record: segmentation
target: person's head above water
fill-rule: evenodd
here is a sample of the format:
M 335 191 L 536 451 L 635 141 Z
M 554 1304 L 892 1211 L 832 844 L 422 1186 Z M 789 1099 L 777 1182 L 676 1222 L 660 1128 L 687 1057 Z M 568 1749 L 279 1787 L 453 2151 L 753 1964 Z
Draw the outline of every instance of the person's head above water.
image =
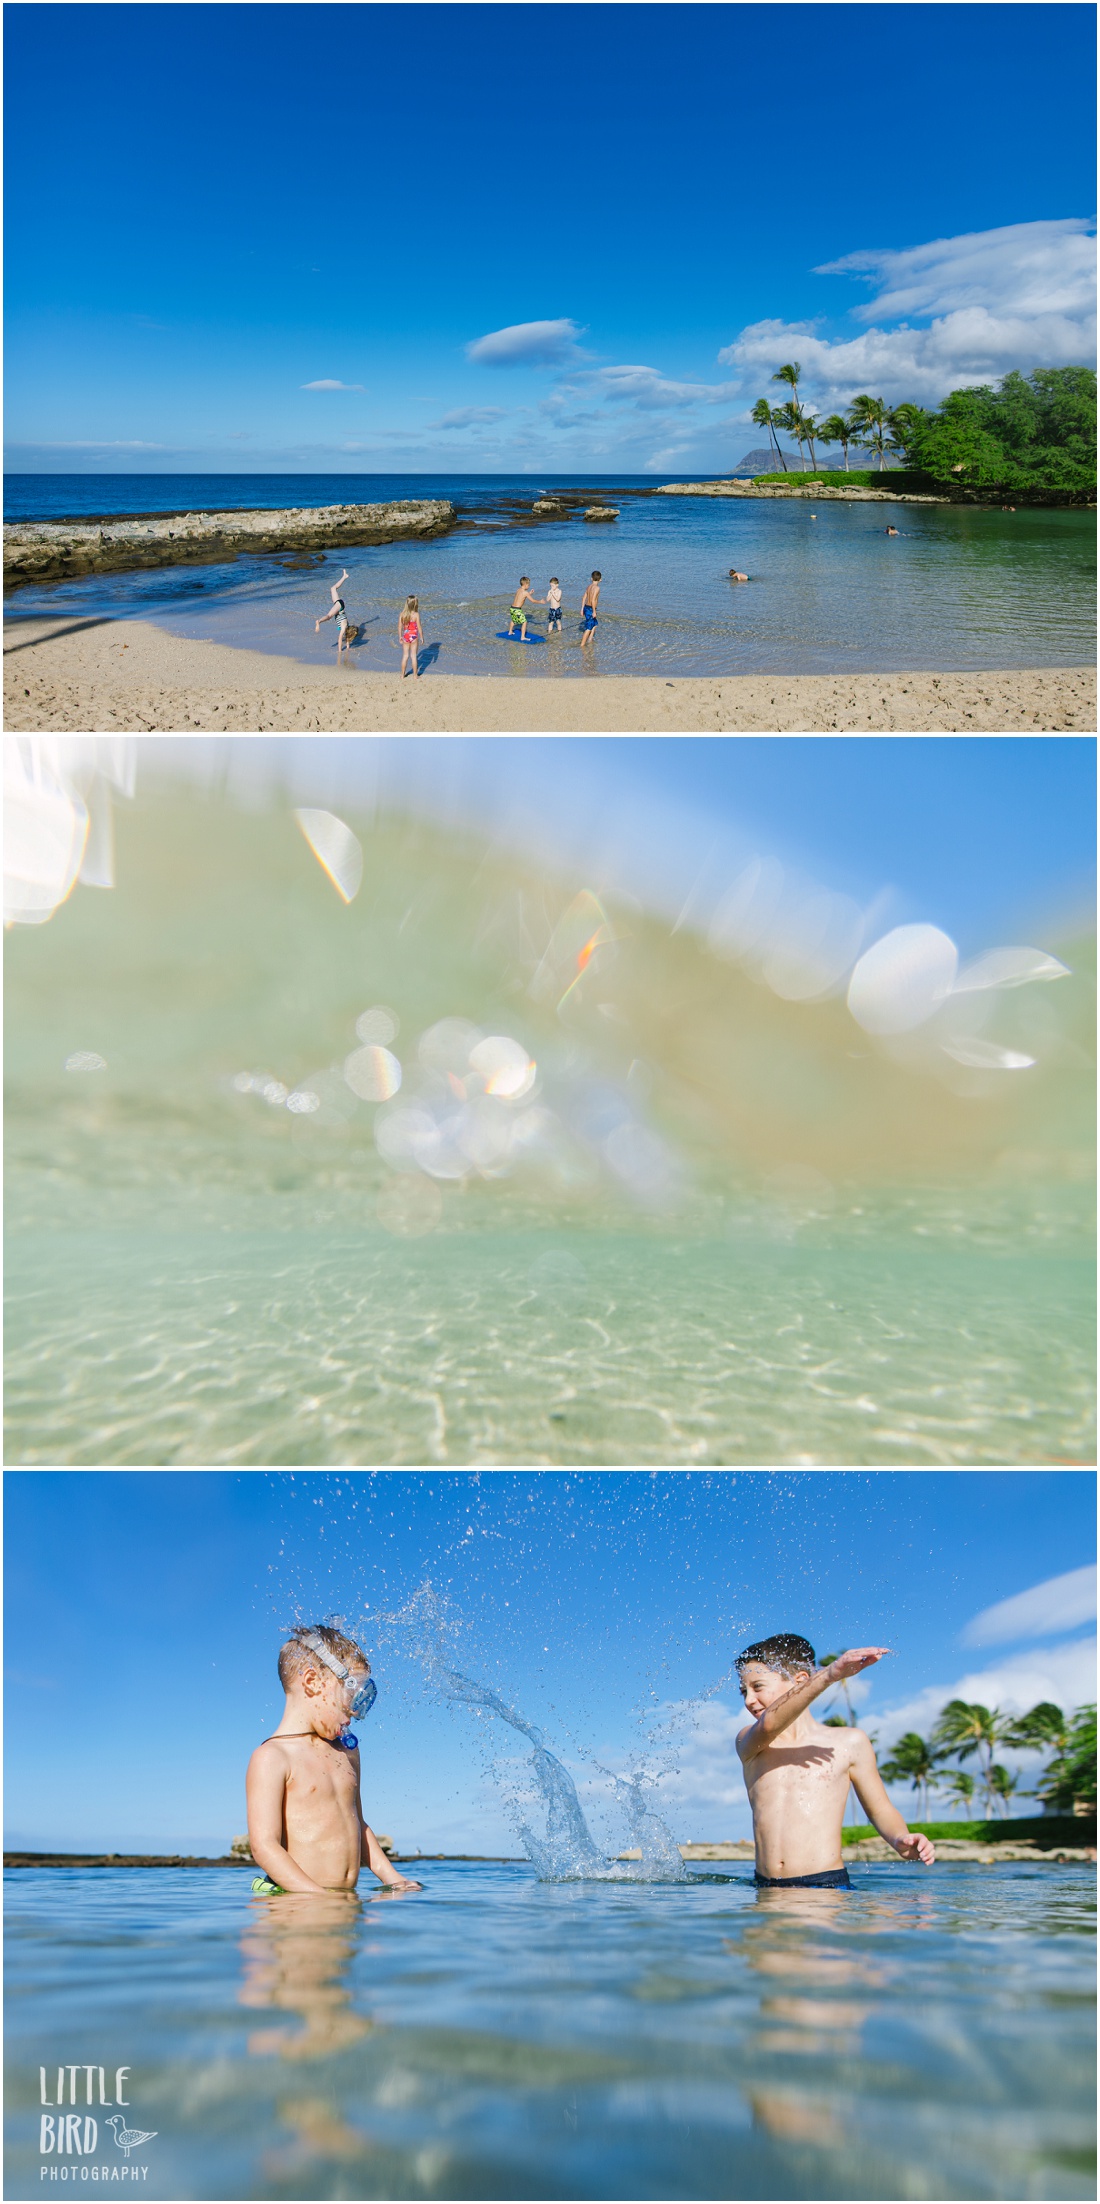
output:
M 349 1719 L 363 1717 L 373 1704 L 377 1689 L 370 1676 L 370 1661 L 356 1642 L 331 1624 L 298 1627 L 280 1649 L 278 1669 L 289 1707 L 306 1727 L 332 1743 L 346 1735 Z
M 736 1660 L 741 1694 L 749 1711 L 756 1717 L 785 1694 L 798 1676 L 813 1676 L 817 1666 L 815 1650 L 807 1639 L 795 1634 L 781 1633 L 749 1646 Z
M 591 579 L 598 582 L 598 581 L 602 580 L 602 575 L 600 570 L 592 570 Z

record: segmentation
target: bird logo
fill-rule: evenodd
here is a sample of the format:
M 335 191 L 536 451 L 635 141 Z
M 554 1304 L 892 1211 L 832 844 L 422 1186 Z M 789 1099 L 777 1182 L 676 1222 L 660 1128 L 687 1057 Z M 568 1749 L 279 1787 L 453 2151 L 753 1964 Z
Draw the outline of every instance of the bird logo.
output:
M 159 2131 L 142 2131 L 127 2127 L 121 2115 L 115 2114 L 106 2123 L 115 2131 L 114 2138 L 116 2144 L 124 2153 L 127 2161 L 132 2150 L 154 2138 Z

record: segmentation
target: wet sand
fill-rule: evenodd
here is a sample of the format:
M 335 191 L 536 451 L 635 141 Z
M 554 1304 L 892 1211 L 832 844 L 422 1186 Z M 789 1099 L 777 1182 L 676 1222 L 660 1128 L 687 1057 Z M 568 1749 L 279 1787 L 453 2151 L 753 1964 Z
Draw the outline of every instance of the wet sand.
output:
M 174 636 L 145 621 L 16 619 L 5 626 L 5 724 L 9 731 L 542 733 L 715 732 L 1094 732 L 1097 724 L 1096 673 L 1089 667 L 966 672 L 692 677 L 619 677 L 594 670 L 586 679 L 455 676 L 429 671 L 417 682 L 340 666 L 313 667 L 293 660 Z

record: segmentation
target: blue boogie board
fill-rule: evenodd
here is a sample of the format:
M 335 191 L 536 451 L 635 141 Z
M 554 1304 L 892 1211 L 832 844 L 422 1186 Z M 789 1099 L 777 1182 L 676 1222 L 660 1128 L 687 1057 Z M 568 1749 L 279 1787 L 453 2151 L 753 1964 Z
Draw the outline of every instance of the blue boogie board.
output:
M 544 643 L 545 638 L 541 635 L 529 633 L 525 638 L 521 638 L 517 635 L 513 635 L 510 631 L 497 631 L 496 639 L 507 641 L 525 641 L 527 645 Z

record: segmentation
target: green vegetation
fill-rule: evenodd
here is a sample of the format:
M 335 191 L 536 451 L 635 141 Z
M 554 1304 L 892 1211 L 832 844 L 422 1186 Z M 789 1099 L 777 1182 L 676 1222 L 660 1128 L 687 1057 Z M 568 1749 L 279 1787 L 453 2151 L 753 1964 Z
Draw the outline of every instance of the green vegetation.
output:
M 1044 1815 L 1040 1816 L 994 1821 L 914 1821 L 907 1824 L 912 1832 L 924 1834 L 934 1841 L 957 1840 L 987 1843 L 1031 1843 L 1046 1849 L 1067 1845 L 1086 1849 L 1096 1844 L 1095 1818 Z M 870 1824 L 861 1824 L 842 1830 L 844 1845 L 871 1840 L 878 1834 Z
M 907 457 L 934 481 L 1022 494 L 1052 491 L 1068 501 L 1085 502 L 1096 490 L 1096 372 L 1080 366 L 1006 374 L 997 390 L 989 385 L 951 393 L 938 412 L 924 417 L 907 444 Z
M 895 488 L 899 486 L 913 487 L 931 491 L 933 486 L 926 477 L 890 469 L 888 483 L 884 483 L 878 473 L 870 470 L 851 470 L 832 469 L 816 473 L 789 471 L 758 475 L 753 478 L 756 484 L 764 487 L 794 485 L 813 487 L 817 484 L 824 488 Z
M 816 469 L 816 445 L 843 444 L 845 476 L 850 484 L 868 485 L 885 471 L 888 455 L 904 459 L 907 480 L 963 496 L 999 497 L 1026 502 L 1083 503 L 1096 497 L 1096 373 L 1081 366 L 1036 369 L 1028 376 L 1012 371 L 998 384 L 951 392 L 937 412 L 904 402 L 891 410 L 882 398 L 863 392 L 852 400 L 846 417 L 835 413 L 820 422 L 798 397 L 801 364 L 790 361 L 771 378 L 788 386 L 791 399 L 778 410 L 759 399 L 751 418 L 768 432 L 780 460 L 779 429 L 796 438 L 800 461 L 807 445 L 812 469 Z M 851 474 L 847 460 L 850 445 L 872 451 L 878 464 L 873 474 Z M 805 469 L 756 478 L 766 485 L 804 481 Z
M 892 1756 L 881 1764 L 881 1773 L 887 1782 L 902 1782 L 915 1786 L 921 1795 L 921 1812 L 927 1814 L 929 1788 L 935 1785 L 936 1777 L 935 1773 L 940 1757 L 931 1745 L 914 1732 L 907 1732 L 894 1745 Z
M 1020 1795 L 1038 1797 L 1052 1815 L 1096 1815 L 1096 1705 L 1082 1707 L 1071 1717 L 1053 1702 L 1041 1702 L 1021 1717 L 955 1698 L 944 1706 L 928 1740 L 911 1731 L 900 1737 L 880 1769 L 886 1781 L 914 1786 L 920 1794 L 920 1810 L 927 1814 L 929 1791 L 942 1790 L 961 1806 L 969 1806 L 978 1792 L 988 1814 L 1008 1815 L 1009 1800 L 1020 1788 L 1020 1776 L 993 1758 L 997 1749 L 1050 1751 L 1051 1757 L 1032 1791 Z M 979 1765 L 974 1775 L 960 1765 L 975 1757 Z

